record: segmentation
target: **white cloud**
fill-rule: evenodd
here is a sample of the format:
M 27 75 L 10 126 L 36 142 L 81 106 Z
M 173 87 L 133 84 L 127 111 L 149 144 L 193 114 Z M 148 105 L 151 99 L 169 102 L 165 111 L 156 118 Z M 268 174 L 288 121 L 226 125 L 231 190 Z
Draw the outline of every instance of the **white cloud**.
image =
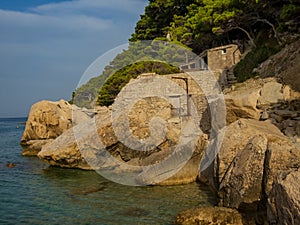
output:
M 79 30 L 83 31 L 87 30 L 92 31 L 96 31 L 108 29 L 113 26 L 113 21 L 110 19 L 103 19 L 99 18 L 91 17 L 87 15 L 77 15 L 73 14 L 57 16 L 49 15 L 44 15 L 29 13 L 10 11 L 6 11 L 0 10 L 0 25 L 7 28 L 10 27 L 10 30 L 15 29 L 36 29 L 34 30 L 41 29 L 55 29 L 58 31 L 62 32 L 66 31 Z
M 82 74 L 89 65 L 98 57 L 107 51 L 121 44 L 126 43 L 131 34 L 134 30 L 135 23 L 139 19 L 139 15 L 143 13 L 147 0 L 76 0 L 65 2 L 42 5 L 22 12 L 4 10 L 0 10 L 0 79 L 1 77 L 0 89 L 5 90 L 5 95 L 0 94 L 0 102 L 4 111 L 0 111 L 0 116 L 9 114 L 15 112 L 15 107 L 4 106 L 7 101 L 7 96 L 22 96 L 22 102 L 18 105 L 20 113 L 23 109 L 28 109 L 30 104 L 45 96 L 49 99 L 56 100 L 60 98 L 68 99 L 79 81 Z M 40 84 L 40 87 L 33 88 L 33 84 Z M 15 82 L 22 78 L 22 82 Z
M 70 1 L 41 5 L 31 10 L 39 13 L 51 14 L 55 14 L 71 12 L 92 12 L 96 10 L 100 14 L 102 12 L 97 10 L 101 10 L 120 11 L 122 12 L 136 14 L 137 10 L 145 6 L 145 1 L 139 0 L 76 0 L 74 1 Z

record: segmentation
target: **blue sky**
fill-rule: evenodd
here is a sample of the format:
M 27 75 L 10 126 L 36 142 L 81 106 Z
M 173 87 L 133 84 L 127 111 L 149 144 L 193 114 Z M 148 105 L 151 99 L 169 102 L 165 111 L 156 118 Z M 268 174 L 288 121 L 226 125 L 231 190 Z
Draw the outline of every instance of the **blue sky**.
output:
M 147 4 L 148 0 L 74 0 L 70 1 L 52 0 L 0 0 L 0 102 L 1 106 L 0 117 L 14 117 L 27 116 L 32 104 L 43 99 L 51 100 L 70 99 L 71 93 L 76 87 L 83 73 L 94 60 L 109 50 L 127 42 L 134 29 L 135 25 Z

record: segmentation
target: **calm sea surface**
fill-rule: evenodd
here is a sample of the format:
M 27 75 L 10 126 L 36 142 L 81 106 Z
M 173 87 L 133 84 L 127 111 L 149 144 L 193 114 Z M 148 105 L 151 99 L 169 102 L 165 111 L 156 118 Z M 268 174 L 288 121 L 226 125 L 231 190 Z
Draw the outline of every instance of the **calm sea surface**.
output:
M 35 157 L 22 157 L 19 142 L 23 132 L 25 119 L 0 119 L 0 224 L 122 224 L 173 224 L 176 215 L 181 211 L 196 206 L 214 205 L 215 201 L 210 191 L 205 187 L 201 187 L 196 183 L 188 185 L 158 187 L 132 187 L 120 185 L 106 180 L 96 173 L 91 171 L 87 171 L 56 168 L 50 167 Z M 5 165 L 11 161 L 17 165 L 13 168 L 9 168 Z

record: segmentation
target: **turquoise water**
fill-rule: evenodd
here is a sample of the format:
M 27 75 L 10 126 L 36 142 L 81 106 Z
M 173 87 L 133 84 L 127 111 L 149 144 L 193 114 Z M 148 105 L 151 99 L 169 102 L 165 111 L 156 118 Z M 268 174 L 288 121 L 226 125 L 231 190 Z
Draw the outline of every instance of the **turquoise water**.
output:
M 202 187 L 197 183 L 186 185 L 159 187 L 133 187 L 120 185 L 106 180 L 96 173 L 92 171 L 87 171 L 49 167 L 48 165 L 35 157 L 22 157 L 19 143 L 24 127 L 22 123 L 26 119 L 0 119 L 0 224 L 173 224 L 176 216 L 180 211 L 197 206 L 212 205 L 216 202 L 208 188 Z M 17 165 L 13 168 L 9 168 L 5 165 L 11 161 Z

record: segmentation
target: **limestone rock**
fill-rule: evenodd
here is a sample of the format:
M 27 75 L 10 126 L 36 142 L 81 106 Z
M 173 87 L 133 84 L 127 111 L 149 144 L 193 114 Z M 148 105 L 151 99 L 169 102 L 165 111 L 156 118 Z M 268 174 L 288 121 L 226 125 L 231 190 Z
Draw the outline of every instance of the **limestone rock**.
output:
M 233 161 L 236 156 L 240 152 L 245 148 L 247 144 L 254 136 L 259 135 L 265 137 L 268 141 L 271 140 L 281 139 L 286 140 L 287 138 L 281 133 L 279 129 L 268 121 L 260 121 L 249 119 L 239 119 L 239 120 L 227 126 L 225 135 L 223 141 L 222 145 L 218 153 L 218 156 L 214 163 L 212 172 L 215 173 L 210 175 L 206 174 L 205 176 L 214 178 L 214 184 L 211 180 L 209 185 L 217 189 L 220 183 L 221 183 L 226 173 Z M 205 180 L 209 179 L 201 176 L 206 173 L 205 171 L 199 175 Z
M 174 122 L 171 117 L 171 106 L 168 104 L 162 104 L 152 99 L 148 99 L 137 103 L 132 109 L 128 117 L 128 128 L 121 115 L 112 122 L 112 111 L 108 110 L 98 114 L 94 118 L 81 123 L 66 131 L 51 143 L 43 147 L 38 156 L 50 164 L 62 167 L 88 169 L 109 169 L 118 173 L 124 172 L 120 166 L 110 160 L 97 160 L 99 155 L 108 154 L 122 163 L 137 166 L 155 165 L 168 157 L 174 150 L 180 139 L 181 134 L 180 122 Z M 206 145 L 207 141 L 207 135 L 200 133 L 192 135 L 199 135 L 195 145 L 196 150 L 185 166 L 170 178 L 161 182 L 148 184 L 170 185 L 190 183 L 196 181 L 198 174 L 199 164 L 202 152 Z M 161 142 L 146 151 L 139 150 L 140 145 L 151 135 L 162 138 Z M 160 116 L 165 122 L 165 128 L 162 130 L 164 135 L 161 135 L 161 127 L 151 121 L 151 118 Z M 161 176 L 154 171 L 140 171 L 141 183 L 148 180 L 143 180 L 146 175 Z M 125 143 L 120 138 L 125 138 L 128 140 L 133 137 L 138 139 L 141 142 L 131 148 L 130 143 Z M 122 137 L 118 137 L 116 133 L 125 135 Z M 182 123 L 185 123 L 185 119 L 182 119 Z M 133 172 L 138 172 L 138 170 L 133 170 Z M 149 109 L 144 111 L 145 107 Z M 185 135 L 182 140 L 186 139 Z M 150 124 L 154 125 L 151 128 Z M 89 165 L 90 161 L 93 164 Z
M 241 118 L 257 119 L 258 120 L 260 116 L 260 112 L 256 107 L 259 96 L 260 89 L 252 90 L 251 88 L 251 90 L 235 92 L 226 95 L 225 98 L 226 102 L 227 118 L 227 123 L 229 124 Z
M 284 96 L 282 90 L 282 84 L 279 83 L 275 81 L 271 82 L 265 83 L 261 91 L 261 95 L 258 100 L 258 106 L 261 106 L 273 104 L 277 103 L 279 101 L 284 99 Z
M 179 214 L 176 219 L 176 224 L 181 225 L 193 225 L 204 224 L 217 225 L 221 224 L 232 225 L 243 225 L 243 221 L 242 216 L 237 210 L 227 208 L 219 207 L 203 207 L 199 208 L 195 208 L 184 211 Z
M 262 180 L 263 178 L 264 160 L 265 152 L 267 149 L 267 137 L 260 135 L 256 135 L 250 140 L 243 150 L 240 151 L 236 156 L 227 171 L 220 185 L 219 196 L 221 200 L 220 205 L 233 208 L 239 208 L 240 203 L 253 203 L 259 201 L 260 197 Z
M 283 172 L 288 173 L 300 167 L 300 149 L 296 146 L 292 144 L 290 140 L 283 140 L 273 139 L 268 142 L 268 149 L 266 153 L 266 160 L 265 169 L 267 181 L 264 185 L 265 185 L 265 191 L 267 196 L 269 195 L 271 188 L 272 190 L 272 185 L 278 175 Z
M 106 110 L 101 112 L 103 113 L 97 115 L 92 119 L 87 120 L 69 129 L 49 144 L 44 146 L 43 146 L 42 150 L 38 153 L 38 157 L 49 163 L 50 165 L 68 168 L 77 168 L 91 170 L 92 168 L 86 161 L 80 149 L 84 147 L 92 149 L 97 147 L 97 143 L 99 142 L 99 138 L 103 137 L 101 140 L 106 144 L 112 144 L 116 143 L 116 139 L 114 135 L 108 132 L 112 132 L 109 128 L 106 136 L 101 133 L 109 127 L 111 127 L 111 123 L 109 119 L 110 115 L 110 111 Z M 101 121 L 102 126 L 99 132 L 96 125 L 98 120 L 99 123 Z
M 88 169 L 92 169 L 85 161 L 80 152 L 76 143 L 76 138 L 75 140 L 73 129 L 71 128 L 65 132 L 48 145 L 43 146 L 41 151 L 38 153 L 38 157 L 49 163 L 50 165 L 54 166 L 58 166 L 66 168 L 75 168 Z
M 22 155 L 25 156 L 37 156 L 37 155 L 41 150 L 43 146 L 47 146 L 46 145 L 51 143 L 54 139 L 47 139 L 43 140 L 30 140 L 26 142 L 26 147 L 24 144 L 22 147 Z
M 163 181 L 158 183 L 160 185 L 179 185 L 191 183 L 196 181 L 198 177 L 200 164 L 201 159 L 203 154 L 203 150 L 206 148 L 207 142 L 205 135 L 203 135 L 199 137 L 199 138 L 195 151 L 194 151 L 192 156 L 182 168 L 175 174 L 171 177 Z
M 275 77 L 282 81 L 283 84 L 288 85 L 295 91 L 300 92 L 300 78 L 299 74 L 300 68 L 300 50 L 299 46 L 300 44 L 300 40 L 297 41 L 284 48 L 279 52 L 273 56 L 272 56 L 266 61 L 262 63 L 258 70 L 261 77 L 271 77 L 269 76 Z
M 300 224 L 300 185 L 299 187 L 300 181 L 300 171 L 295 171 L 288 173 L 281 173 L 277 178 L 273 185 L 272 189 L 270 193 L 270 196 L 268 204 L 268 220 L 270 224 L 293 225 Z
M 57 102 L 45 101 L 45 100 L 37 103 L 32 106 L 29 115 L 23 135 L 21 139 L 21 145 L 25 147 L 23 155 L 35 155 L 41 148 L 44 144 L 48 143 L 60 135 L 74 124 L 79 123 L 89 118 L 89 116 L 81 111 L 78 107 L 70 105 L 67 101 L 63 100 Z

